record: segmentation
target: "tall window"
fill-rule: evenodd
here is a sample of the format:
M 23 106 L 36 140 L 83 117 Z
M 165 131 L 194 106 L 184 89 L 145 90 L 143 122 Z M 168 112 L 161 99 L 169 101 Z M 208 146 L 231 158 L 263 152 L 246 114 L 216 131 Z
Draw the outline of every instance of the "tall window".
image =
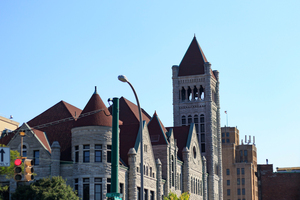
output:
M 150 191 L 150 200 L 154 200 L 154 191 Z
M 201 141 L 201 152 L 205 152 L 205 121 L 204 114 L 201 114 L 200 117 L 200 125 Z
M 245 178 L 242 178 L 242 185 L 245 185 Z
M 86 162 L 90 162 L 90 145 L 83 145 L 83 162 L 88 163 Z
M 230 183 L 230 180 L 227 180 L 227 184 L 229 187 Z
M 240 175 L 240 168 L 237 168 L 237 175 Z
M 95 162 L 102 162 L 102 145 L 98 144 L 96 144 L 95 147 Z
M 230 175 L 230 170 L 228 169 L 226 169 L 226 175 Z
M 83 200 L 89 200 L 89 178 L 83 178 Z
M 244 168 L 241 168 L 241 173 L 244 174 L 245 172 Z
M 230 189 L 227 189 L 227 196 L 230 196 Z
M 198 115 L 194 115 L 194 121 L 196 129 L 196 132 L 199 133 L 199 126 Z
M 94 181 L 95 183 L 94 188 L 94 192 L 95 200 L 102 200 L 102 178 L 95 178 Z
M 237 195 L 241 195 L 241 192 L 239 187 L 237 190 Z
M 79 145 L 75 146 L 75 161 L 76 163 L 79 162 L 79 146 L 77 146 Z
M 175 179 L 174 175 L 175 177 L 174 173 L 175 169 L 174 171 L 174 158 L 172 154 L 171 160 L 171 164 L 172 176 L 172 186 L 174 187 L 175 182 L 174 178 Z
M 78 196 L 78 178 L 77 178 L 75 179 L 74 180 L 74 189 L 76 192 Z
M 120 194 L 124 194 L 124 185 L 125 184 L 121 183 L 119 185 L 119 190 Z
M 238 178 L 237 181 L 237 185 L 240 185 L 240 178 Z
M 107 193 L 110 193 L 111 191 L 111 178 L 107 178 Z
M 23 145 L 23 149 L 22 147 L 23 151 L 22 149 L 23 157 L 27 157 L 27 149 L 26 145 Z
M 245 188 L 242 188 L 242 195 L 245 195 Z
M 244 162 L 248 162 L 247 157 L 247 150 L 244 150 Z
M 192 122 L 192 116 L 190 115 L 188 115 L 188 124 L 189 126 Z
M 35 150 L 34 153 L 34 165 L 39 165 L 39 162 L 40 154 L 39 150 Z
M 107 145 L 107 162 L 110 163 L 111 163 L 111 152 L 112 146 L 111 145 Z
M 186 125 L 186 116 L 182 116 L 182 126 Z

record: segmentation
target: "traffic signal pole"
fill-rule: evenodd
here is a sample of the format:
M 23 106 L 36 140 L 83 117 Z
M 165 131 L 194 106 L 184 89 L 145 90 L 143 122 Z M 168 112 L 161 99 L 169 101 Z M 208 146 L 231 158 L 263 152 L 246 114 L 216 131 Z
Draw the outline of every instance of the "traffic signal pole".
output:
M 108 196 L 108 200 L 117 200 L 117 199 L 121 200 L 123 195 L 119 193 L 118 169 L 119 169 L 119 98 L 113 98 L 112 118 L 112 154 L 111 173 L 111 193 L 107 193 L 106 196 L 107 198 Z

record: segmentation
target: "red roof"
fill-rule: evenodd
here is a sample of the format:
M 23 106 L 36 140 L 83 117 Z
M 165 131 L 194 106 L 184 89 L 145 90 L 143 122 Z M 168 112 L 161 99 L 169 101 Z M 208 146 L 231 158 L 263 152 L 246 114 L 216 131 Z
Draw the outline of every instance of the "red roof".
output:
M 39 130 L 35 130 L 37 129 L 33 130 L 34 133 L 46 149 L 51 153 L 51 148 L 46 135 L 45 134 L 45 133 Z
M 133 103 L 125 98 L 123 97 L 121 97 L 119 101 L 119 118 L 123 123 L 123 125 L 135 124 L 139 124 L 139 115 L 138 106 Z M 142 109 L 142 120 L 144 121 L 148 124 L 151 118 L 151 117 L 147 112 Z M 110 108 L 111 110 L 111 107 Z
M 201 48 L 196 39 L 196 37 L 194 37 L 179 66 L 179 69 L 178 76 L 184 76 L 195 75 L 204 74 L 205 72 L 204 65 L 207 60 Z
M 167 130 L 162 123 L 157 115 L 157 113 L 155 112 L 151 120 L 148 124 L 148 129 L 151 140 L 152 145 L 168 144 L 166 133 L 167 133 Z
M 170 131 L 170 129 L 173 129 L 173 133 L 174 137 L 177 141 L 178 152 L 178 156 L 183 162 L 182 153 L 183 149 L 187 146 L 188 138 L 189 134 L 190 126 L 182 126 L 178 127 L 168 127 L 167 130 Z
M 74 125 L 74 120 L 70 120 L 72 121 L 67 121 L 59 123 L 55 123 L 38 129 L 46 133 L 49 141 L 50 145 L 55 141 L 58 141 L 61 147 L 61 160 L 71 161 L 71 130 Z M 63 101 L 61 101 L 28 122 L 26 123 L 31 127 L 33 127 L 44 124 L 57 121 L 62 119 L 71 118 L 75 119 L 75 112 L 77 117 L 81 112 L 81 110 Z
M 120 145 L 119 149 L 120 153 L 120 157 L 125 163 L 128 167 L 128 157 L 127 155 L 130 149 L 135 147 L 135 143 L 137 138 L 139 128 L 139 124 L 130 124 L 128 125 L 124 125 L 120 126 L 120 133 L 119 135 Z
M 98 93 L 95 90 L 95 92 L 92 96 L 80 115 L 78 120 L 75 123 L 75 127 L 88 126 L 105 126 L 112 127 L 112 116 L 100 97 Z M 93 111 L 100 111 L 95 113 L 92 114 Z M 86 114 L 87 116 L 84 115 Z

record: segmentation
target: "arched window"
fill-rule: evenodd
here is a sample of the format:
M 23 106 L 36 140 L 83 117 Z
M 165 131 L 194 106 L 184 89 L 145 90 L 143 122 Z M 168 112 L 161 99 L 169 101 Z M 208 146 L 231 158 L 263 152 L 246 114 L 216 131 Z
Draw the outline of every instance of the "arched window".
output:
M 186 91 L 184 87 L 182 87 L 181 94 L 181 99 L 183 102 L 186 98 Z
M 187 92 L 188 96 L 188 100 L 191 101 L 192 99 L 192 91 L 190 87 L 189 86 Z
M 182 116 L 182 126 L 186 125 L 186 116 Z
M 22 153 L 23 157 L 27 157 L 27 146 L 25 145 L 23 145 Z
M 198 115 L 194 115 L 194 121 L 196 129 L 196 133 L 199 133 L 199 126 Z
M 193 90 L 194 98 L 196 100 L 200 99 L 199 98 L 199 95 L 198 90 L 195 85 Z
M 200 99 L 203 100 L 204 100 L 205 96 L 204 95 L 204 89 L 201 84 L 200 89 Z
M 190 115 L 188 115 L 188 124 L 189 126 L 192 122 L 192 116 Z

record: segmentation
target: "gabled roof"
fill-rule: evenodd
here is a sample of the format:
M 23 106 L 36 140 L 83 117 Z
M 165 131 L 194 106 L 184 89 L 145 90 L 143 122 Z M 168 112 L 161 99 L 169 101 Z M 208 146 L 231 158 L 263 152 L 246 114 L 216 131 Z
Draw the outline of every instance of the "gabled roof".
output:
M 134 124 L 124 125 L 120 126 L 120 132 L 119 136 L 120 142 L 120 147 L 119 149 L 120 157 L 127 166 L 128 166 L 128 157 L 127 155 L 130 149 L 135 147 L 135 145 L 137 138 L 139 130 L 139 124 Z
M 156 112 L 156 110 L 153 116 L 148 124 L 148 128 L 151 141 L 152 146 L 153 145 L 168 144 L 166 133 L 168 132 L 167 130 L 162 123 L 159 118 Z
M 96 90 L 95 90 L 94 94 L 93 94 L 80 115 L 78 120 L 75 123 L 75 127 L 90 126 L 105 126 L 112 127 L 112 116 L 99 95 Z M 95 111 L 99 111 L 100 112 L 93 113 L 91 113 Z
M 178 157 L 179 157 L 181 161 L 183 161 L 182 152 L 185 147 L 187 147 L 189 139 L 190 129 L 190 125 L 188 126 L 170 127 L 169 127 L 166 129 L 170 132 L 173 132 L 174 137 L 177 141 L 178 153 Z
M 35 130 L 37 129 L 33 130 L 34 133 L 37 138 L 45 149 L 50 153 L 51 153 L 51 148 L 47 137 L 45 133 L 39 130 Z
M 123 125 L 138 124 L 139 124 L 139 115 L 138 106 L 133 103 L 125 98 L 123 97 L 122 96 L 119 100 L 119 118 L 123 123 Z M 142 109 L 142 118 L 144 122 L 145 120 L 148 124 L 151 118 L 151 117 L 147 112 Z M 111 111 L 111 106 L 110 109 Z
M 81 111 L 82 110 L 66 102 L 62 101 L 61 101 L 56 104 L 39 115 L 27 122 L 27 124 L 31 127 L 48 123 L 71 117 L 75 118 L 74 119 L 80 115 Z
M 74 126 L 74 121 L 80 114 L 81 110 L 63 101 L 61 101 L 28 122 L 27 123 L 30 127 L 34 127 L 40 125 L 72 117 L 74 120 L 62 122 L 40 128 L 38 130 L 45 132 L 47 135 L 50 145 L 55 141 L 58 141 L 61 147 L 61 160 L 71 161 L 71 130 Z

